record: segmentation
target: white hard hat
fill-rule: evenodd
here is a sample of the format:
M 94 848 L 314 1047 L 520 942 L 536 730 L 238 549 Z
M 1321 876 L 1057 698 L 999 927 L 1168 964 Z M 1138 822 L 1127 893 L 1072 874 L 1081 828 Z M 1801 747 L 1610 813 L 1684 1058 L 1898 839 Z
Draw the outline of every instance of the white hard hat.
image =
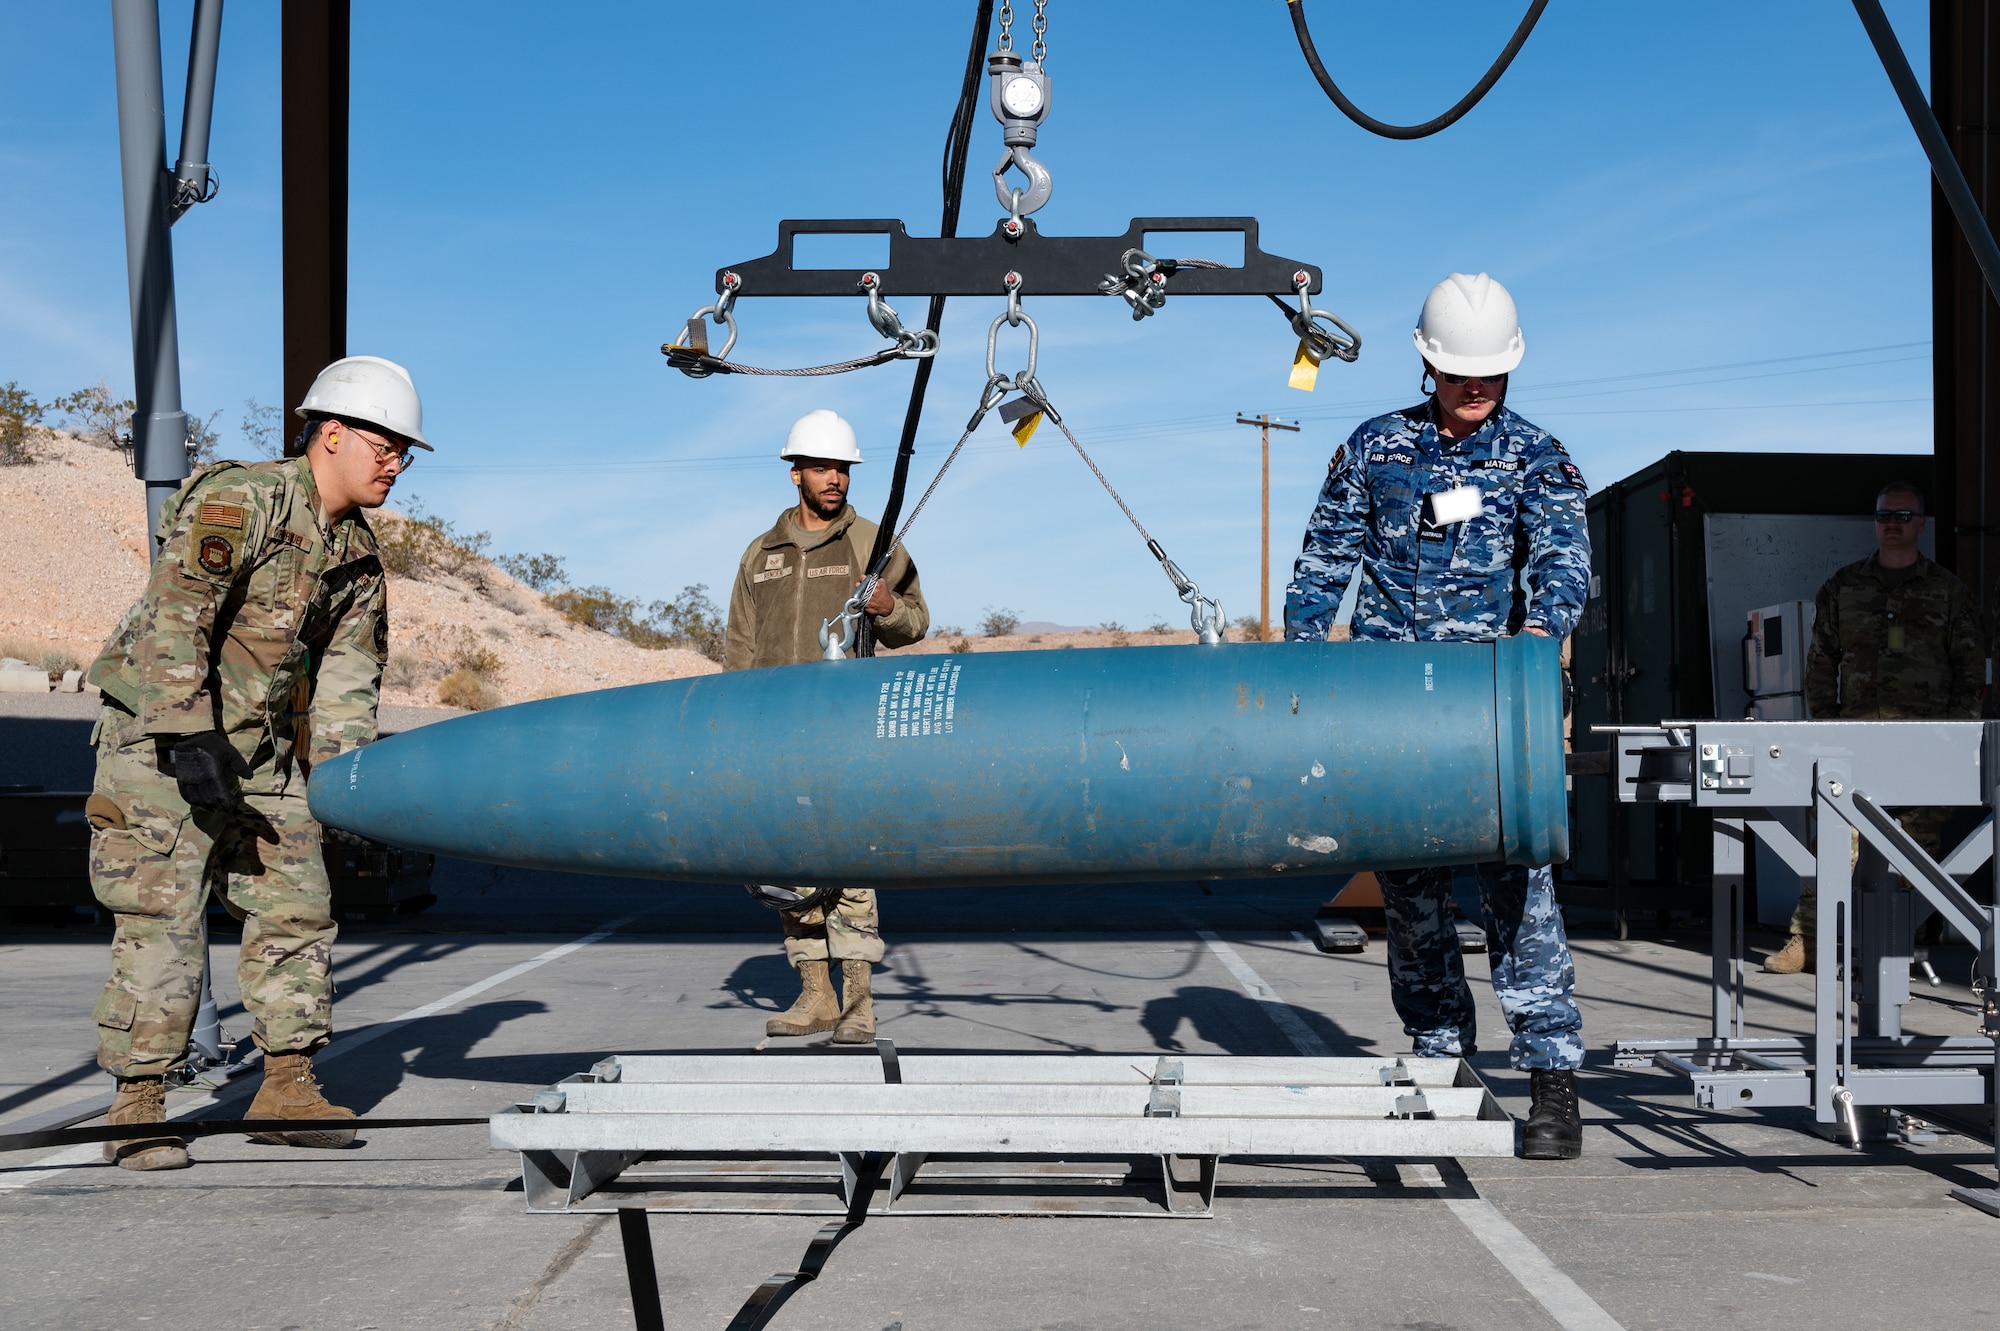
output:
M 846 420 L 830 409 L 815 409 L 797 420 L 790 429 L 780 455 L 783 460 L 814 459 L 859 464 L 864 460 L 859 452 L 855 431 Z
M 432 450 L 422 433 L 421 400 L 405 367 L 381 357 L 359 355 L 335 361 L 320 372 L 295 414 L 301 417 L 324 416 L 376 426 L 410 440 L 413 445 Z
M 1414 335 L 1417 350 L 1435 369 L 1447 373 L 1469 375 L 1497 375 L 1511 372 L 1521 362 L 1525 349 L 1515 304 L 1507 289 L 1483 272 L 1475 276 L 1455 273 L 1432 289 L 1425 301 Z

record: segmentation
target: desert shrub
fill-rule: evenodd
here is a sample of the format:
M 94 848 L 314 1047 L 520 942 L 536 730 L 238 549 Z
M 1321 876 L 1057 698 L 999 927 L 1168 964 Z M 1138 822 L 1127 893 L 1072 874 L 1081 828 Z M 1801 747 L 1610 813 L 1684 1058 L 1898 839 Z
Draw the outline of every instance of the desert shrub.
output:
M 567 585 L 565 562 L 560 556 L 544 553 L 536 555 L 503 555 L 494 561 L 502 570 L 533 590 L 546 593 Z
M 135 405 L 134 401 L 115 399 L 106 381 L 100 380 L 96 385 L 67 395 L 50 404 L 52 409 L 62 412 L 69 429 L 93 445 L 101 448 L 130 451 L 133 445 L 131 426 Z
M 485 553 L 490 541 L 489 532 L 464 533 L 444 518 L 424 512 L 422 501 L 412 494 L 404 500 L 405 514 L 381 513 L 372 519 L 384 568 L 392 574 L 423 580 L 446 576 L 458 576 L 484 592 L 486 586 L 485 570 L 489 567 Z
M 1114 620 L 1102 621 L 1097 627 L 1098 631 L 1117 634 L 1121 634 L 1126 632 L 1125 626 Z
M 717 606 L 709 599 L 705 583 L 685 586 L 680 595 L 670 602 L 655 602 L 649 607 L 653 625 L 664 640 L 662 645 L 694 651 L 718 663 L 724 660 L 726 644 L 726 621 Z
M 252 450 L 262 459 L 275 460 L 283 457 L 282 413 L 279 407 L 262 404 L 252 397 L 244 402 L 245 414 L 239 424 L 239 431 Z
M 215 460 L 220 439 L 213 425 L 223 412 L 219 409 L 204 418 L 189 412 L 187 419 L 186 447 L 191 463 L 197 467 Z
M 954 625 L 934 626 L 930 631 L 929 636 L 953 638 L 964 636 L 964 628 Z
M 504 698 L 484 674 L 473 670 L 461 668 L 448 673 L 439 683 L 435 696 L 440 704 L 469 711 L 487 710 L 502 705 Z
M 546 597 L 548 604 L 571 623 L 619 637 L 647 649 L 680 648 L 695 651 L 719 663 L 723 659 L 726 642 L 726 623 L 722 614 L 708 596 L 705 583 L 687 586 L 673 601 L 655 601 L 642 610 L 637 599 L 619 596 L 606 587 L 563 588 Z
M 499 675 L 504 667 L 503 659 L 481 642 L 471 629 L 463 626 L 450 626 L 439 631 L 431 637 L 428 644 L 432 652 L 448 672 L 466 671 L 486 677 Z
M 0 465 L 22 465 L 36 461 L 31 445 L 49 405 L 39 402 L 15 382 L 11 381 L 0 387 Z
M 1156 620 L 1145 630 L 1150 634 L 1161 635 L 1170 633 L 1174 631 L 1170 625 L 1163 620 Z
M 392 652 L 385 665 L 383 678 L 384 683 L 392 687 L 408 689 L 414 688 L 422 682 L 426 674 L 422 660 L 410 653 Z
M 968 653 L 973 651 L 973 645 L 969 638 L 961 635 L 951 641 L 949 649 L 952 653 Z
M 581 588 L 564 588 L 547 597 L 549 605 L 568 622 L 597 631 L 616 634 L 634 623 L 639 609 L 637 600 L 617 596 L 608 587 L 592 586 Z
M 1016 632 L 1020 622 L 1017 614 L 1010 609 L 989 607 L 985 607 L 984 616 L 981 622 L 981 631 L 984 635 L 993 637 L 1010 636 Z
M 59 679 L 65 672 L 83 669 L 83 663 L 67 651 L 60 649 L 46 649 L 37 658 L 33 658 L 43 671 L 53 679 Z

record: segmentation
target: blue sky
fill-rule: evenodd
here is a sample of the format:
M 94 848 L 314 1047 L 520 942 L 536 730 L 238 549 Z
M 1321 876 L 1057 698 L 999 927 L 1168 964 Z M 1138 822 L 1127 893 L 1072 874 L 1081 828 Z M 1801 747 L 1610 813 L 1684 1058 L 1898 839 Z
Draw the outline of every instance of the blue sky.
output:
M 1048 36 L 1054 98 L 1038 151 L 1056 185 L 1037 221 L 1046 234 L 1118 234 L 1133 216 L 1256 215 L 1266 250 L 1324 266 L 1327 304 L 1365 336 L 1359 363 L 1326 366 L 1312 395 L 1285 387 L 1293 340 L 1267 301 L 1181 297 L 1140 325 L 1107 298 L 1029 300 L 1044 329 L 1040 380 L 1147 526 L 1233 616 L 1257 609 L 1257 436 L 1232 418 L 1269 409 L 1306 426 L 1272 446 L 1273 600 L 1277 601 L 1329 454 L 1361 419 L 1415 399 L 1419 366 L 1408 335 L 1424 293 L 1449 270 L 1490 271 L 1515 293 L 1529 348 L 1509 403 L 1562 437 L 1594 486 L 1622 477 L 1674 448 L 1823 452 L 1930 449 L 1929 195 L 1924 160 L 1851 9 L 1834 3 L 1617 5 L 1558 0 L 1496 91 L 1452 130 L 1416 144 L 1373 139 L 1338 116 L 1303 67 L 1280 0 L 1203 4 L 1052 0 Z M 793 417 L 829 405 L 854 421 L 871 462 L 857 470 L 856 503 L 879 512 L 912 371 L 906 364 L 824 380 L 684 379 L 656 350 L 710 293 L 715 268 L 771 252 L 780 217 L 904 217 L 914 234 L 936 234 L 940 151 L 969 29 L 971 3 L 548 6 L 355 0 L 350 347 L 410 365 L 438 448 L 404 483 L 431 508 L 509 551 L 560 553 L 574 578 L 650 598 L 702 581 L 723 600 L 739 554 L 791 498 L 776 451 Z M 108 4 L 0 4 L 0 375 L 47 397 L 104 378 L 129 393 L 131 370 Z M 947 478 L 911 540 L 937 623 L 973 626 L 987 605 L 1072 624 L 1184 622 L 1169 586 L 1110 500 L 1052 429 L 1019 450 L 991 423 Z M 192 410 L 221 410 L 226 446 L 246 399 L 280 396 L 278 7 L 236 0 L 226 13 L 212 152 L 223 190 L 175 228 L 185 399 Z M 1519 15 L 1512 5 L 1445 0 L 1417 6 L 1312 3 L 1321 55 L 1362 106 L 1387 119 L 1427 119 L 1476 79 Z M 877 347 L 857 301 L 743 301 L 740 360 L 772 365 L 824 363 Z M 977 398 L 992 299 L 952 301 L 913 480 L 924 484 Z M 989 231 L 999 215 L 987 180 L 1000 132 L 981 104 L 961 233 Z M 176 140 L 190 2 L 163 5 L 170 144 Z M 1898 0 L 1888 8 L 1921 79 L 1927 77 L 1926 6 Z

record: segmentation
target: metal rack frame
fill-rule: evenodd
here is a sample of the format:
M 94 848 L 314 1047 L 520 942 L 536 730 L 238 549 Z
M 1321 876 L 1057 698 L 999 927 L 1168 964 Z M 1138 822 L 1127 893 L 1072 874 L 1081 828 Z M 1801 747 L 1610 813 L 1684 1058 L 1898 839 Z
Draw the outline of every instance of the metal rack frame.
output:
M 1688 804 L 1714 813 L 1712 1030 L 1708 1038 L 1618 1041 L 1618 1066 L 1658 1065 L 1690 1078 L 1698 1108 L 1809 1106 L 1825 1131 L 1843 1131 L 1853 1144 L 1894 1136 L 1895 1109 L 1922 1109 L 1923 1117 L 1996 1140 L 1996 1169 L 2000 1166 L 1993 1077 L 2000 1045 L 1996 909 L 1975 900 L 1958 880 L 1991 861 L 2000 847 L 2000 722 L 1956 721 L 1694 721 L 1602 729 L 1613 735 L 1612 768 L 1621 802 Z M 1754 837 L 1818 890 L 1814 1032 L 1810 1038 L 1752 1039 L 1745 1037 L 1745 855 Z M 1921 1037 L 1902 1033 L 1901 1008 L 1909 1002 L 1913 894 L 1892 882 L 1891 870 L 1979 948 L 1974 977 L 1983 1028 L 1977 1036 Z M 1932 859 L 1887 811 L 1890 806 L 1983 806 L 1988 817 L 1940 863 Z M 1954 1188 L 1953 1196 L 2000 1217 L 2000 1188 Z M 1803 843 L 1773 811 L 1806 809 L 1807 837 Z M 1854 864 L 1847 827 L 1858 833 L 1863 851 Z

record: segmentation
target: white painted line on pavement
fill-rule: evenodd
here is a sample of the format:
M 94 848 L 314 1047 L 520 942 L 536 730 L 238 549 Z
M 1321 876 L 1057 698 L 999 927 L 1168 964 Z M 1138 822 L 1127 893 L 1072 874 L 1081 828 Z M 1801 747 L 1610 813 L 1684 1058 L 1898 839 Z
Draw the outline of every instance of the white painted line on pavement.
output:
M 1626 1331 L 1486 1198 L 1442 1198 L 1445 1202 L 1464 1226 L 1549 1314 L 1566 1331 Z M 1195 928 L 1196 933 L 1254 1001 L 1258 1002 L 1300 1053 L 1307 1056 L 1326 1056 L 1328 1048 L 1231 945 L 1209 930 Z M 1434 1165 L 1409 1166 L 1410 1176 L 1416 1181 L 1442 1190 L 1443 1182 Z
M 636 913 L 615 919 L 595 932 L 550 949 L 521 963 L 439 999 L 336 1040 L 314 1056 L 315 1066 L 478 995 L 519 976 L 610 937 L 640 916 Z M 0 1190 L 12 1190 L 37 1185 L 70 1168 L 102 1160 L 102 1143 L 88 1143 L 66 1148 L 36 1161 L 33 1165 L 0 1178 Z M 216 1104 L 221 1097 L 211 1095 L 176 1106 L 168 1120 L 184 1118 Z
M 639 917 L 636 913 L 615 919 L 593 933 L 550 949 L 524 962 L 420 1007 L 336 1040 L 313 1057 L 315 1066 L 447 1009 L 541 966 L 564 957 L 609 937 Z
M 1197 928 L 1196 933 L 1252 999 L 1256 1001 L 1302 1055 L 1317 1057 L 1329 1056 L 1330 1050 L 1304 1022 L 1290 1005 L 1285 1003 L 1231 945 L 1223 941 L 1212 931 Z

